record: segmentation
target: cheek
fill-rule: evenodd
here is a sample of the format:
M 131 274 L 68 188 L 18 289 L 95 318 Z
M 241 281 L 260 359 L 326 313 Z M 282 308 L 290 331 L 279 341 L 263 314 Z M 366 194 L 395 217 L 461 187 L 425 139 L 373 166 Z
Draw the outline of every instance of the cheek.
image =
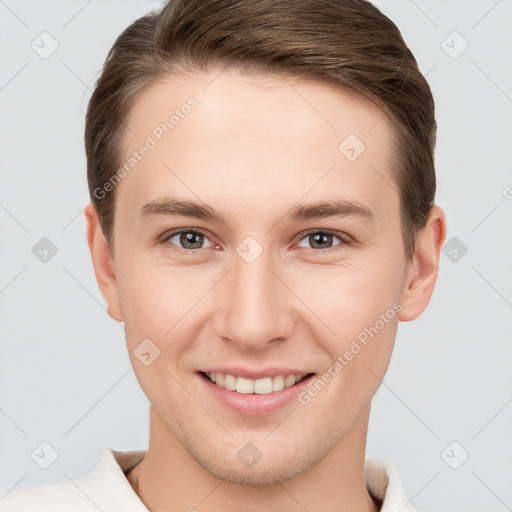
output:
M 350 408 L 352 403 L 362 403 L 369 400 L 379 385 L 389 363 L 393 347 L 398 320 L 401 275 L 402 269 L 389 258 L 387 266 L 385 258 L 380 258 L 379 265 L 358 263 L 334 267 L 330 266 L 310 273 L 303 271 L 301 279 L 294 282 L 294 289 L 307 305 L 319 318 L 313 317 L 309 323 L 313 337 L 325 352 L 329 354 L 332 363 L 323 371 L 334 376 L 332 390 L 343 390 L 344 396 L 349 397 L 345 406 Z
M 187 311 L 191 310 L 205 292 L 207 288 L 209 278 L 201 273 L 198 267 L 176 267 L 161 265 L 152 265 L 142 261 L 137 262 L 126 263 L 119 273 L 118 278 L 121 305 L 126 321 L 132 323 L 140 329 L 146 328 L 156 336 L 161 337 L 182 318 L 187 323 Z
M 207 293 L 212 287 L 212 275 L 208 276 L 199 270 L 199 266 L 187 268 L 158 265 L 132 261 L 119 269 L 118 284 L 120 291 L 120 302 L 125 325 L 127 346 L 139 381 L 147 381 L 143 388 L 153 385 L 151 381 L 156 379 L 155 372 L 158 372 L 158 379 L 168 381 L 170 377 L 166 375 L 165 370 L 174 373 L 191 365 L 190 354 L 197 354 L 200 349 L 196 344 L 204 319 L 202 305 L 207 302 Z M 141 352 L 143 340 L 150 340 L 157 348 L 146 341 L 145 343 L 159 355 L 148 372 L 137 358 L 137 354 Z
M 356 336 L 361 330 L 375 323 L 400 297 L 401 269 L 395 265 L 384 266 L 381 260 L 378 265 L 373 262 L 354 262 L 312 267 L 303 271 L 298 275 L 289 275 L 288 282 L 292 283 L 291 287 L 310 310 L 316 314 L 319 320 L 323 323 L 326 335 L 339 339 Z
M 186 401 L 187 397 L 183 394 L 183 390 L 179 384 L 182 365 L 187 366 L 188 360 L 186 355 L 192 346 L 197 333 L 192 330 L 194 319 L 194 310 L 193 306 L 204 291 L 198 282 L 192 285 L 186 274 L 176 269 L 146 266 L 132 262 L 119 270 L 118 279 L 121 306 L 125 323 L 127 347 L 132 366 L 139 384 L 150 401 L 160 411 L 171 409 L 181 400 Z

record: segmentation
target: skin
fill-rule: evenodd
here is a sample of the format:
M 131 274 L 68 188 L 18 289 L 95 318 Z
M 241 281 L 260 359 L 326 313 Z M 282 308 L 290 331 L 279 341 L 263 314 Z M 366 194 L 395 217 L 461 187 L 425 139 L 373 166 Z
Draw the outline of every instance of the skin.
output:
M 150 402 L 150 441 L 146 457 L 126 476 L 141 499 L 152 512 L 196 509 L 206 511 L 298 510 L 299 504 L 307 510 L 372 512 L 380 509 L 365 486 L 364 458 L 371 401 L 387 370 L 399 321 L 412 321 L 426 309 L 435 285 L 439 256 L 447 232 L 444 212 L 437 206 L 432 207 L 426 227 L 419 233 L 413 260 L 407 261 L 401 234 L 399 199 L 391 171 L 392 128 L 380 107 L 350 91 L 341 91 L 308 81 L 244 75 L 234 71 L 174 75 L 151 85 L 134 103 L 127 122 L 126 155 L 140 147 L 155 128 L 193 95 L 199 103 L 117 186 L 113 255 L 101 231 L 93 205 L 86 207 L 87 235 L 96 277 L 111 317 L 125 324 L 127 346 L 136 377 Z M 396 302 L 402 309 L 306 406 L 295 401 L 267 416 L 240 415 L 226 408 L 206 392 L 197 371 L 216 365 L 296 367 L 322 376 L 364 328 L 370 326 Z M 145 203 L 171 195 L 207 204 L 224 215 L 226 223 L 175 216 L 161 216 L 143 221 L 137 215 Z M 367 206 L 374 214 L 373 220 L 350 215 L 289 222 L 283 216 L 295 204 L 342 198 Z M 195 228 L 204 234 L 195 253 L 178 235 L 159 242 L 160 236 L 175 228 Z M 367 149 L 352 163 L 337 148 L 349 133 L 357 134 Z M 256 260 L 249 264 L 235 252 L 246 236 L 252 236 L 264 250 Z M 146 367 L 133 352 L 147 337 L 159 348 L 161 355 Z M 358 244 L 348 245 L 335 236 L 315 246 L 307 231 L 327 229 L 350 235 Z M 250 440 L 263 455 L 253 467 L 246 468 L 236 454 Z

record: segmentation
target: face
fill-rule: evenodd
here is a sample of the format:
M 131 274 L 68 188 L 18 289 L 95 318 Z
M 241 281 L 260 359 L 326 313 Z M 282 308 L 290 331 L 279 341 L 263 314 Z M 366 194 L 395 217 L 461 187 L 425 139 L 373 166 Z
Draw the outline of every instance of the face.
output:
M 410 275 L 401 234 L 399 199 L 391 173 L 392 129 L 385 114 L 375 104 L 352 93 L 305 81 L 242 75 L 230 71 L 172 76 L 149 87 L 133 106 L 127 123 L 125 173 L 116 187 L 114 286 L 102 285 L 111 316 L 125 322 L 128 349 L 136 376 L 151 405 L 160 439 L 175 437 L 201 466 L 219 478 L 238 483 L 267 484 L 300 475 L 320 461 L 353 430 L 367 410 L 388 365 Z M 295 384 L 287 375 L 308 375 Z

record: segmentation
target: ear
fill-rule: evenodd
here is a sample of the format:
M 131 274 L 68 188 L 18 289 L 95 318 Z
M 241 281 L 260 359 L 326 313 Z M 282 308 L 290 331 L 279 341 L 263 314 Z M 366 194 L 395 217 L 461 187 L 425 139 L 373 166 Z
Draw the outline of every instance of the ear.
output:
M 409 264 L 408 274 L 403 289 L 401 303 L 403 308 L 398 315 L 399 321 L 410 321 L 418 317 L 427 307 L 433 292 L 438 273 L 440 254 L 446 235 L 446 222 L 443 210 L 435 204 L 430 210 L 427 223 L 418 233 L 416 241 L 414 256 Z
M 87 239 L 92 259 L 95 275 L 101 292 L 107 304 L 107 311 L 110 316 L 118 321 L 123 321 L 119 300 L 118 288 L 114 270 L 113 260 L 109 246 L 103 234 L 94 205 L 90 201 L 85 209 L 87 235 Z

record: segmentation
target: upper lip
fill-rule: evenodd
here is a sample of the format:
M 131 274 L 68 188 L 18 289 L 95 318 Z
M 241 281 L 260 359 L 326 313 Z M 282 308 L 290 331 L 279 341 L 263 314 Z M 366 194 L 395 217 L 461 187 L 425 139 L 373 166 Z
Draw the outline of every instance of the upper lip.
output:
M 264 369 L 251 369 L 240 367 L 213 367 L 201 370 L 201 372 L 230 374 L 256 380 L 268 377 L 273 377 L 279 375 L 289 376 L 290 375 L 305 375 L 313 373 L 295 368 L 289 368 L 274 366 L 276 367 L 268 367 Z

